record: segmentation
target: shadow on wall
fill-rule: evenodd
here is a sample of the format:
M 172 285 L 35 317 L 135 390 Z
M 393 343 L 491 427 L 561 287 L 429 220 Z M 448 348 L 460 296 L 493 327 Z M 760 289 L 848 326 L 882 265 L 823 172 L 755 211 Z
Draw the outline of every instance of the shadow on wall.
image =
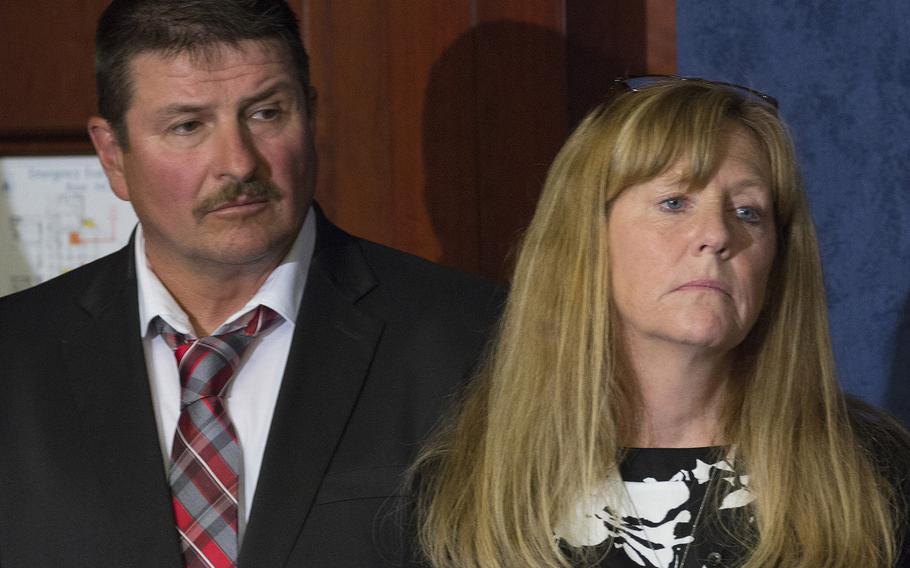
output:
M 442 249 L 440 262 L 501 280 L 510 272 L 503 262 L 532 215 L 547 169 L 566 135 L 565 37 L 548 28 L 509 21 L 484 23 L 464 34 L 451 44 L 432 68 L 426 93 L 422 126 L 426 205 L 433 227 Z
M 21 247 L 21 228 L 14 217 L 9 201 L 6 182 L 0 167 L 0 297 L 27 288 L 37 283 L 37 277 L 33 274 L 30 266 Z
M 900 317 L 894 344 L 894 352 L 889 383 L 887 387 L 885 400 L 883 406 L 903 422 L 906 426 L 910 428 L 910 294 L 907 295 Z
M 611 46 L 592 44 L 590 35 L 579 32 L 569 38 L 551 28 L 514 21 L 497 21 L 482 24 L 463 34 L 447 48 L 431 70 L 422 119 L 422 137 L 425 180 L 425 198 L 431 222 L 442 249 L 441 263 L 479 273 L 504 282 L 511 272 L 512 257 L 521 233 L 531 219 L 549 166 L 575 122 L 603 97 L 615 77 L 624 73 L 644 71 L 644 55 L 634 62 L 603 52 Z

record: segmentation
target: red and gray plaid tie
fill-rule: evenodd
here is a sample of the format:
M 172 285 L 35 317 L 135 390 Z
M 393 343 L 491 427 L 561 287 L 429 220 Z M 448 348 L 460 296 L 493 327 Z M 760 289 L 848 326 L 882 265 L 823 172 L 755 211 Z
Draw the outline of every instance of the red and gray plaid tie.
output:
M 171 455 L 172 460 L 169 475 L 173 506 L 186 568 L 228 568 L 236 566 L 238 554 L 238 487 L 242 465 L 241 452 L 232 423 L 226 411 L 222 397 L 245 351 L 255 336 L 282 320 L 278 314 L 264 305 L 239 318 L 226 332 L 218 335 L 192 339 L 178 333 L 159 317 L 155 320 L 158 331 L 175 353 L 181 382 L 181 409 Z

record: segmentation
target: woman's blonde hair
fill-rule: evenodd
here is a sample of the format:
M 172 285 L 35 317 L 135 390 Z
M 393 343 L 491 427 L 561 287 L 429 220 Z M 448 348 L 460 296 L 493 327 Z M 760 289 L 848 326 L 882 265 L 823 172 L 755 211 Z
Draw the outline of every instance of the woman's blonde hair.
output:
M 762 152 L 773 200 L 779 243 L 762 314 L 737 353 L 735 392 L 726 414 L 725 437 L 737 447 L 737 468 L 749 475 L 755 527 L 727 527 L 750 551 L 743 567 L 888 567 L 894 563 L 898 520 L 894 489 L 880 474 L 861 439 L 835 375 L 817 241 L 787 131 L 773 108 L 723 85 L 699 80 L 673 80 L 621 95 L 590 113 L 572 134 L 553 163 L 533 219 L 521 243 L 508 304 L 491 355 L 468 391 L 456 417 L 426 446 L 413 470 L 421 551 L 434 567 L 493 568 L 570 566 L 554 535 L 556 523 L 597 486 L 621 458 L 621 443 L 634 434 L 638 408 L 634 388 L 623 365 L 611 302 L 607 215 L 612 200 L 626 188 L 659 176 L 681 160 L 688 160 L 688 180 L 696 187 L 709 181 L 725 157 L 724 149 L 733 128 L 748 131 Z

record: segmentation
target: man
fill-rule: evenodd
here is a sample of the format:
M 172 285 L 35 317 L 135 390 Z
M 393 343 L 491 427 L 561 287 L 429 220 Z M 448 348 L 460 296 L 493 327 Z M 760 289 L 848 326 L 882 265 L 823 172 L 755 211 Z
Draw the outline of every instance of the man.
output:
M 311 201 L 314 186 L 313 97 L 295 18 L 283 0 L 115 0 L 98 21 L 96 62 L 100 116 L 89 119 L 89 132 L 116 195 L 131 202 L 141 223 L 125 249 L 52 281 L 0 301 L 0 567 L 68 567 L 291 566 L 362 567 L 406 564 L 411 559 L 399 501 L 406 466 L 479 356 L 496 313 L 497 291 L 487 283 L 347 235 L 327 221 Z

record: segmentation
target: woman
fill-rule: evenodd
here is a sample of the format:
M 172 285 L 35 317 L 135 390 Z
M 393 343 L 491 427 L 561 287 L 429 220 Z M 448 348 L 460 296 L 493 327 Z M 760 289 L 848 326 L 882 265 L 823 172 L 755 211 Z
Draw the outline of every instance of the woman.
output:
M 885 568 L 900 562 L 905 507 L 901 488 L 910 446 L 897 423 L 846 398 L 836 383 L 817 243 L 790 142 L 772 99 L 740 87 L 694 79 L 666 78 L 630 89 L 591 113 L 570 137 L 551 168 L 537 211 L 521 246 L 506 314 L 490 357 L 452 423 L 426 448 L 414 469 L 421 547 L 435 567 L 641 566 L 663 568 L 723 566 Z

